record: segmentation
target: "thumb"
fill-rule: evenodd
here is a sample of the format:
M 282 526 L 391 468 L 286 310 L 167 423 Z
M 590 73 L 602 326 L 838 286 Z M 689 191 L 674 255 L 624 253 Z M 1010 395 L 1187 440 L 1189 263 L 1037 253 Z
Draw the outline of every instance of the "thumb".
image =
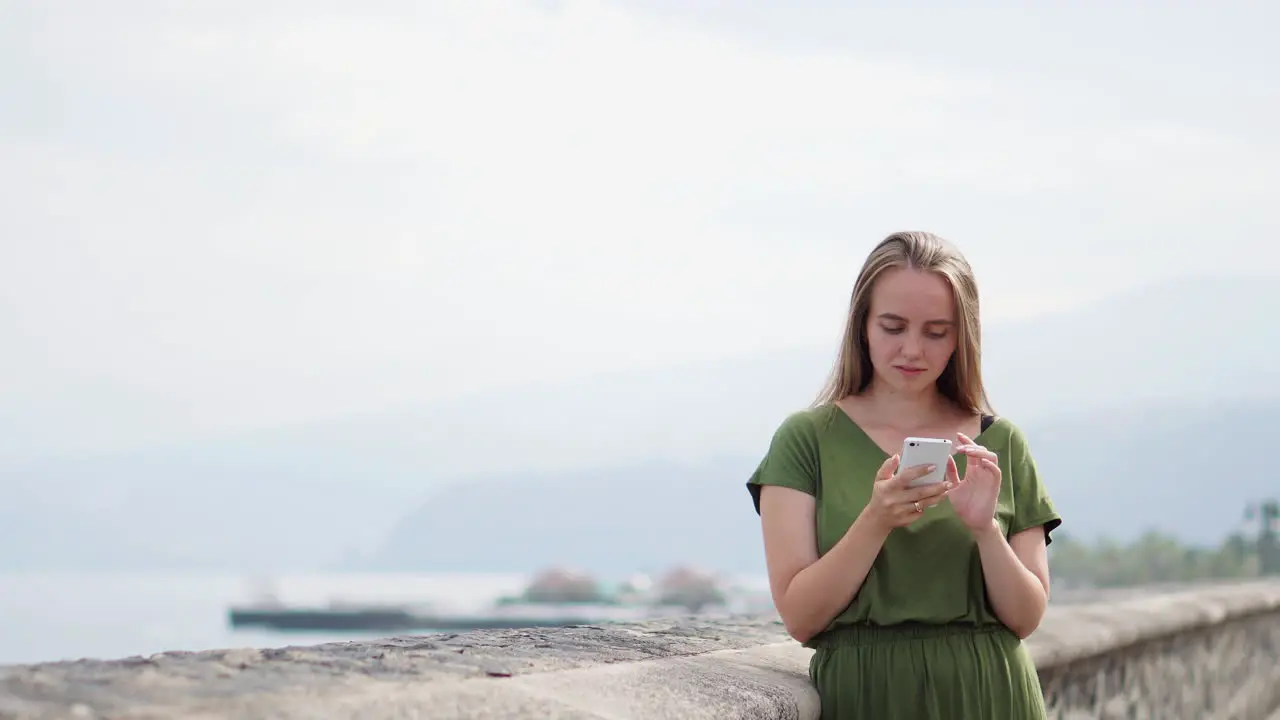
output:
M 880 467 L 876 474 L 875 478 L 877 482 L 884 481 L 892 477 L 898 468 L 900 459 L 898 454 L 894 454 L 885 461 Z

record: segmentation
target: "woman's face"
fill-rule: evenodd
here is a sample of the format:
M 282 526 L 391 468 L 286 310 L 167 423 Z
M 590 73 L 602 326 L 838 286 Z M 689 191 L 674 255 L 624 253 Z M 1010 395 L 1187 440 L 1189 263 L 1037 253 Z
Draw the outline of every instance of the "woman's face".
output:
M 946 367 L 957 346 L 955 304 L 950 285 L 940 274 L 908 268 L 893 268 L 880 274 L 872 289 L 866 331 L 871 359 L 877 382 L 902 392 L 916 392 L 932 387 Z

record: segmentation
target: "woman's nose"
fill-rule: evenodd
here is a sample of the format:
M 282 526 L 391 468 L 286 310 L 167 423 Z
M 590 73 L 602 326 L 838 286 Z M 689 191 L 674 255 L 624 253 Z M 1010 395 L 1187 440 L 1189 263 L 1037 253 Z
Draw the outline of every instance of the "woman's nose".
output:
M 922 344 L 921 340 L 913 335 L 909 335 L 904 341 L 903 348 L 904 355 L 911 357 L 916 357 L 920 355 L 922 348 Z

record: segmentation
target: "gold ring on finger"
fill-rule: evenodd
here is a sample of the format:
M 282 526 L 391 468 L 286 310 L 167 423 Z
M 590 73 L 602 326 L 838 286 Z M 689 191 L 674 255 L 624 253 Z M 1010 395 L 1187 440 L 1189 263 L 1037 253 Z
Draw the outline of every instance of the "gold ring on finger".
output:
M 923 508 L 920 503 L 919 501 L 915 501 L 914 504 L 915 511 L 918 513 L 922 513 L 923 512 Z

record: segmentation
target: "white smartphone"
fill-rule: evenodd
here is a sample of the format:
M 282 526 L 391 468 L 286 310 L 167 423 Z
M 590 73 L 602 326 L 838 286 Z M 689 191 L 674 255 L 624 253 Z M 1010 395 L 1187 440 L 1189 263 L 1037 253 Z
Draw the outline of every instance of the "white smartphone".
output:
M 909 482 L 909 487 L 916 487 L 944 482 L 947 465 L 947 461 L 952 452 L 953 442 L 947 439 L 916 437 L 907 437 L 903 442 L 898 473 L 915 466 L 932 464 L 936 466 L 934 471 Z

